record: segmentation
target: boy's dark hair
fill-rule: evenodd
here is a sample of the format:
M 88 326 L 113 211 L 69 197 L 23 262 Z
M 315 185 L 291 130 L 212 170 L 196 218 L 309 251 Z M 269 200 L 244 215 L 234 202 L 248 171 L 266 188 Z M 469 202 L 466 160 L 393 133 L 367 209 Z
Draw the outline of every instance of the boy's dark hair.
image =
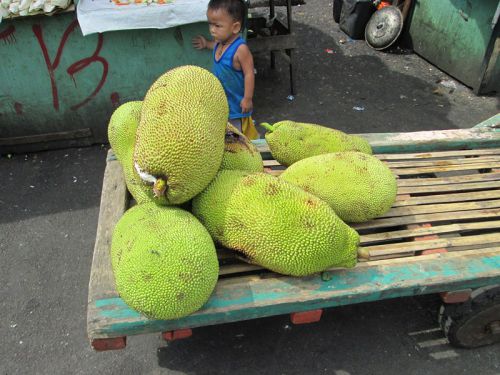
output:
M 241 23 L 241 28 L 243 30 L 247 11 L 247 7 L 244 0 L 210 0 L 208 4 L 208 9 L 215 10 L 223 9 L 236 21 Z

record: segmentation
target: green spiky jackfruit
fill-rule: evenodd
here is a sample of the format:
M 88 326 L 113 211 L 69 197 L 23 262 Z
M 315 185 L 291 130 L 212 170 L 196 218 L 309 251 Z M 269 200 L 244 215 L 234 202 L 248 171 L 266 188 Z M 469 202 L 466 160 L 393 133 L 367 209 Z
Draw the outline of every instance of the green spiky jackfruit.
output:
M 120 105 L 112 114 L 108 127 L 108 139 L 116 157 L 122 166 L 126 185 L 129 191 L 138 204 L 141 204 L 152 201 L 154 197 L 151 189 L 142 182 L 134 167 L 133 157 L 136 133 L 139 122 L 142 105 L 142 101 L 132 101 Z M 167 204 L 165 197 L 157 198 L 155 203 L 162 204 Z
M 228 114 L 228 106 L 226 96 L 219 80 L 210 72 L 202 68 L 194 66 L 183 66 L 171 70 L 159 77 L 149 89 L 143 101 L 140 124 L 137 130 L 134 158 L 134 164 L 142 180 L 149 184 L 157 197 L 165 196 L 169 204 L 180 204 L 187 201 L 203 190 L 214 177 L 220 166 L 224 149 L 224 137 Z
M 110 144 L 117 159 L 121 162 L 124 158 L 126 153 L 133 149 L 134 145 L 137 127 L 139 122 L 142 104 L 142 101 L 130 101 L 119 106 L 112 114 L 108 126 L 108 139 Z
M 208 232 L 196 218 L 188 212 L 176 207 L 159 206 L 152 202 L 135 206 L 125 212 L 114 229 L 111 248 L 111 257 L 117 290 L 121 298 L 130 306 L 148 317 L 156 319 L 175 319 L 191 314 L 203 306 L 211 294 L 216 284 L 218 276 L 218 261 L 214 244 Z
M 339 130 L 328 128 L 317 124 L 301 123 L 285 120 L 272 125 L 264 123 L 259 124 L 268 130 L 265 137 L 274 158 L 283 165 L 289 166 L 298 161 L 308 157 L 328 153 L 346 151 L 357 151 L 372 155 L 372 150 L 369 144 L 365 139 L 358 136 L 347 134 Z
M 213 238 L 228 248 L 243 253 L 249 262 L 257 264 L 279 273 L 296 276 L 304 276 L 336 266 L 341 267 L 353 267 L 356 263 L 359 237 L 356 231 L 341 221 L 328 204 L 316 197 L 276 177 L 263 173 L 251 173 L 240 171 L 222 170 L 207 188 L 193 200 L 193 212 L 207 228 Z
M 296 162 L 285 171 L 280 178 L 305 190 L 315 195 L 328 203 L 342 220 L 349 222 L 364 222 L 382 215 L 388 211 L 396 199 L 397 189 L 396 178 L 390 169 L 381 161 L 374 156 L 358 152 L 340 152 L 314 156 Z
M 229 123 L 228 123 L 226 128 L 225 141 L 225 148 L 220 169 L 233 170 L 243 170 L 253 172 L 263 172 L 263 162 L 260 153 L 252 142 L 243 134 L 239 130 Z

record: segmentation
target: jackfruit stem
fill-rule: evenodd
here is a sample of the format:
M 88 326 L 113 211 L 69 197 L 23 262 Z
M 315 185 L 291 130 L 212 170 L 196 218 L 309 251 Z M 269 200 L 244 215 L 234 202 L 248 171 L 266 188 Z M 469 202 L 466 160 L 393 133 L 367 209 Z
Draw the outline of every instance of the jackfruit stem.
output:
M 264 123 L 260 123 L 260 126 L 264 127 L 268 132 L 273 132 L 275 130 L 273 125 L 269 124 L 270 123 L 262 122 Z
M 369 259 L 370 257 L 369 251 L 366 248 L 362 247 L 358 247 L 357 252 L 357 253 L 359 257 L 365 259 Z
M 158 198 L 159 198 L 165 195 L 167 189 L 167 185 L 165 180 L 160 178 L 158 178 L 154 184 L 153 187 L 153 192 L 155 197 Z

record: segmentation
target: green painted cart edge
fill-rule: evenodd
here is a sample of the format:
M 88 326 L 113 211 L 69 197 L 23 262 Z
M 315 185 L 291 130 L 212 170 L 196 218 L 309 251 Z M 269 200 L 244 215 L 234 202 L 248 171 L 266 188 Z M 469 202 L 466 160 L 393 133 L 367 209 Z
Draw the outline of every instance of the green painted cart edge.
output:
M 94 338 L 103 338 L 157 332 L 219 324 L 256 318 L 385 299 L 473 288 L 500 283 L 500 253 L 496 251 L 486 255 L 472 254 L 468 255 L 446 254 L 410 264 L 385 264 L 342 270 L 332 271 L 330 280 L 324 281 L 320 275 L 306 278 L 279 277 L 271 279 L 243 279 L 241 283 L 218 285 L 214 294 L 203 308 L 190 316 L 175 320 L 151 320 L 131 309 L 118 297 L 99 300 L 89 307 L 96 320 L 89 322 L 89 337 Z M 109 324 L 101 323 L 109 320 Z

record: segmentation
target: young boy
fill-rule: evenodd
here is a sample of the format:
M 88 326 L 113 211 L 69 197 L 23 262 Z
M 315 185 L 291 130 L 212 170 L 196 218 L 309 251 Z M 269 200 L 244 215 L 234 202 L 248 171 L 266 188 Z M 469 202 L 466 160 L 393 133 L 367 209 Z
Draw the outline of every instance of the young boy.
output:
M 253 108 L 254 78 L 254 67 L 252 54 L 244 41 L 239 34 L 242 30 L 246 12 L 246 6 L 242 0 L 210 0 L 208 4 L 207 17 L 209 24 L 209 31 L 214 40 L 208 40 L 202 36 L 197 36 L 191 41 L 196 49 L 213 49 L 213 72 L 219 79 L 225 91 L 229 106 L 229 121 L 250 139 L 257 139 L 259 135 L 253 123 L 251 116 Z

